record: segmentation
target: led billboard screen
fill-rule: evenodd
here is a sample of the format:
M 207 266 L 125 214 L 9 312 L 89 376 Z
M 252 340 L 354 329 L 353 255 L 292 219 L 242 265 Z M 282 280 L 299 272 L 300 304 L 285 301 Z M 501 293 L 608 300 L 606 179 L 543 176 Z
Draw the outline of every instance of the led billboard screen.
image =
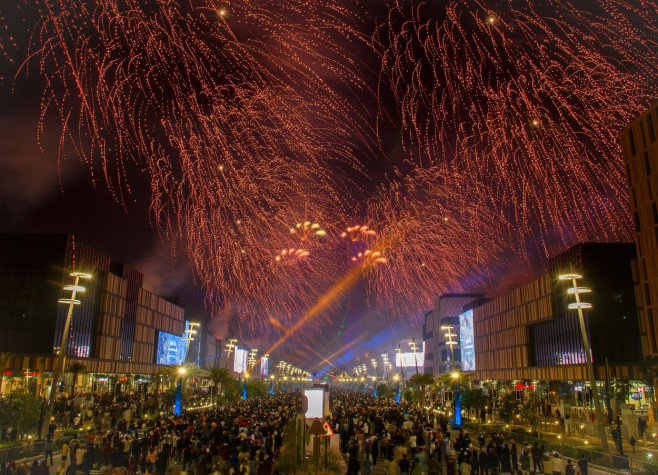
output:
M 248 351 L 245 349 L 241 349 L 236 347 L 235 350 L 234 368 L 234 372 L 238 373 L 242 373 L 246 371 L 248 367 Z
M 325 389 L 304 389 L 304 394 L 307 398 L 308 402 L 308 409 L 305 415 L 306 418 L 317 418 L 321 419 L 324 418 L 324 399 Z
M 260 360 L 260 362 L 261 376 L 266 377 L 268 376 L 269 372 L 269 356 L 267 355 L 263 355 Z
M 460 337 L 461 361 L 461 366 L 463 371 L 473 371 L 476 369 L 475 364 L 474 339 L 473 322 L 473 310 L 471 309 L 459 315 Z
M 395 363 L 396 367 L 415 367 L 417 363 L 418 368 L 424 368 L 424 362 L 425 342 L 423 342 L 421 348 L 420 346 L 415 355 L 413 351 L 409 352 L 396 353 L 396 358 Z
M 156 364 L 165 365 L 179 365 L 184 363 L 187 349 L 187 342 L 180 336 L 161 331 L 159 331 L 158 336 L 156 358 Z

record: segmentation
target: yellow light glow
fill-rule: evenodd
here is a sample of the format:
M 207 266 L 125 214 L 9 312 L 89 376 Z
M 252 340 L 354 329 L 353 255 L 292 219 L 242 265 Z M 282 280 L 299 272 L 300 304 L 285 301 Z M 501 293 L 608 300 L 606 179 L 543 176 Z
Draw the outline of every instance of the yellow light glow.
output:
M 181 366 L 178 370 L 178 373 L 181 374 L 181 375 L 186 373 L 186 369 L 182 367 Z

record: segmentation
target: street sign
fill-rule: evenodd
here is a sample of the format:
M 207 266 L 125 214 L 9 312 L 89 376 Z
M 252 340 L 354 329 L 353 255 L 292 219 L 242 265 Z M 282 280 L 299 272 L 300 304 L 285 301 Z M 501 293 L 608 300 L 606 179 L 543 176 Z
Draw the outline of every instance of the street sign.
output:
M 314 419 L 307 433 L 310 435 L 320 436 L 321 435 L 325 435 L 325 430 L 322 424 L 318 418 Z
M 322 436 L 329 437 L 334 435 L 334 433 L 328 421 L 325 421 L 323 425 L 322 426 L 324 433 L 317 435 Z

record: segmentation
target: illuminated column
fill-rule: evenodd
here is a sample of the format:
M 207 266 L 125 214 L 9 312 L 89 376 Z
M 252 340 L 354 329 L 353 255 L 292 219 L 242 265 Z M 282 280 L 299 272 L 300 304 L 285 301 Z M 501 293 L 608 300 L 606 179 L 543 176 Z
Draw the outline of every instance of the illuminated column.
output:
M 182 407 L 182 379 L 187 370 L 183 367 L 180 367 L 178 370 L 176 393 L 175 401 L 174 414 L 178 416 L 181 415 Z
M 459 381 L 460 373 L 455 372 L 450 376 L 456 381 L 455 396 L 455 416 L 454 418 L 455 422 L 455 426 L 461 426 L 461 409 L 460 386 L 460 379 Z

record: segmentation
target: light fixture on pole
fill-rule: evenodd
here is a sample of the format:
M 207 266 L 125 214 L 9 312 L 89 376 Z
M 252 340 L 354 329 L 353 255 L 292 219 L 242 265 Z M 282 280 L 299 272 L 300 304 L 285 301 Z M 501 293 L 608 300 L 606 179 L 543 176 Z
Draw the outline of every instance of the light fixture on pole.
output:
M 418 373 L 417 355 L 416 353 L 419 347 L 417 346 L 415 340 L 415 336 L 413 339 L 412 337 L 412 341 L 410 344 L 412 348 L 412 350 L 414 354 L 415 370 L 417 376 L 419 372 Z
M 225 368 L 228 368 L 228 366 L 230 358 L 231 351 L 235 348 L 238 340 L 236 339 L 229 339 L 227 344 L 226 345 L 227 355 L 226 359 Z
M 385 376 L 388 385 L 389 375 L 389 367 L 390 363 L 388 353 L 385 353 L 381 355 L 385 372 Z
M 80 279 L 88 280 L 92 278 L 91 274 L 80 272 L 71 272 L 70 275 L 74 279 L 73 284 L 64 286 L 62 290 L 71 292 L 70 298 L 64 298 L 58 299 L 58 303 L 68 305 L 68 309 L 62 333 L 62 337 L 60 345 L 58 349 L 57 356 L 53 370 L 53 378 L 46 415 L 42 429 L 48 427 L 51 417 L 60 383 L 61 374 L 66 356 L 66 351 L 74 306 L 81 304 L 81 300 L 77 299 L 77 292 L 85 292 L 85 287 L 80 285 Z
M 450 368 L 454 370 L 455 368 L 454 350 L 454 346 L 458 344 L 458 342 L 452 340 L 453 337 L 457 337 L 458 335 L 452 332 L 454 325 L 443 325 L 439 328 L 448 332 L 443 335 L 449 340 L 445 344 L 449 345 L 451 362 Z
M 198 326 L 200 327 L 200 323 L 196 322 L 186 322 L 186 329 L 184 330 L 184 334 L 182 339 L 187 342 L 187 349 L 189 350 L 191 342 L 194 341 L 194 335 L 199 332 L 194 328 Z M 197 359 L 196 363 L 198 368 L 200 368 L 200 342 L 197 348 Z
M 402 350 L 399 343 L 398 343 L 398 347 L 396 348 L 398 363 L 399 361 L 400 374 L 403 381 L 405 377 L 403 367 L 404 367 Z
M 581 279 L 582 275 L 572 273 L 560 275 L 558 278 L 564 281 L 571 281 L 572 287 L 567 289 L 567 293 L 574 296 L 575 302 L 568 304 L 568 308 L 572 310 L 577 310 L 578 314 L 586 361 L 588 377 L 592 391 L 593 399 L 597 421 L 598 431 L 601 442 L 602 451 L 608 456 L 609 450 L 602 409 L 599 400 L 598 392 L 590 349 L 588 336 L 584 318 L 583 310 L 592 308 L 592 304 L 585 302 L 581 302 L 580 295 L 586 293 L 590 293 L 591 289 L 584 287 L 579 287 L 577 283 L 577 279 Z

